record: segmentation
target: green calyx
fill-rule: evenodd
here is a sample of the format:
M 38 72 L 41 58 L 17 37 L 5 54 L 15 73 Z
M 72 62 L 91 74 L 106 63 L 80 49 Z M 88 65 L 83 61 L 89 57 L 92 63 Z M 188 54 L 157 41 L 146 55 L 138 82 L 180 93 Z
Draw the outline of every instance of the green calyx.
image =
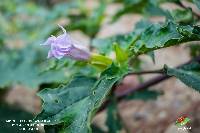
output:
M 89 63 L 90 64 L 96 67 L 101 69 L 105 69 L 112 64 L 113 61 L 111 61 L 113 60 L 103 55 L 97 54 L 92 54 L 90 60 L 88 61 Z

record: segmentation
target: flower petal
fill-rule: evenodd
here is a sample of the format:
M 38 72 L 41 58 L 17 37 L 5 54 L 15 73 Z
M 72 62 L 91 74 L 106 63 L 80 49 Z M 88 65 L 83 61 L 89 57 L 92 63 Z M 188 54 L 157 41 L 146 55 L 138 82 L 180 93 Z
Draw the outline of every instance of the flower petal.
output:
M 68 53 L 67 52 L 65 56 L 68 56 L 74 59 L 79 60 L 89 60 L 90 56 L 90 54 L 86 51 L 85 51 L 73 46 L 73 48 L 72 46 Z
M 51 50 L 48 52 L 48 54 L 47 58 L 51 58 L 54 57 L 54 56 Z
M 73 43 L 70 37 L 68 36 L 70 35 L 65 34 L 61 34 L 63 35 L 58 36 L 54 42 L 54 45 L 56 45 L 60 47 L 64 48 L 71 47 L 69 46 L 73 45 Z
M 54 36 L 49 37 L 43 44 L 40 45 L 51 45 L 56 39 L 56 37 Z

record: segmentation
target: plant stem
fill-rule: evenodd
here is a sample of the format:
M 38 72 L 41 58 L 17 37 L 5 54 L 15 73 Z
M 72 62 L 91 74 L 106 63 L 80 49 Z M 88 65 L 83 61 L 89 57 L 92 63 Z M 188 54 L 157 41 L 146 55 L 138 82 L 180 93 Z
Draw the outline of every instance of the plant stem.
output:
M 117 101 L 119 102 L 124 99 L 124 98 L 132 93 L 133 93 L 137 90 L 147 89 L 148 88 L 163 81 L 168 79 L 172 77 L 171 76 L 165 75 L 162 75 L 158 76 L 143 83 L 138 85 L 138 86 L 135 87 L 126 91 L 127 92 L 124 92 L 117 96 Z M 176 67 L 177 68 L 179 68 L 183 66 L 191 63 L 195 61 L 200 63 L 200 56 L 196 56 L 198 57 L 195 57 L 189 61 L 183 64 Z M 109 98 L 108 100 L 105 101 L 103 105 L 102 105 L 98 111 L 98 112 L 102 111 L 107 107 L 110 102 Z M 115 89 L 115 87 L 113 87 L 113 89 L 111 92 L 112 94 Z
M 171 76 L 166 75 L 162 75 L 157 77 L 156 77 L 145 82 L 140 84 L 137 86 L 131 89 L 129 89 L 126 91 L 125 91 L 122 93 L 118 95 L 118 100 L 121 100 L 131 93 L 132 93 L 138 90 L 145 89 L 149 88 L 149 87 L 157 84 L 171 77 Z
M 131 75 L 137 75 L 150 74 L 158 74 L 156 73 L 162 74 L 163 73 L 163 69 L 158 69 L 160 70 L 155 70 L 143 71 L 139 72 L 141 71 L 137 72 L 132 72 L 127 74 L 126 76 Z
M 149 87 L 159 83 L 171 77 L 166 75 L 162 75 L 157 77 L 156 77 L 145 82 L 141 84 L 140 84 L 137 86 L 133 88 L 126 91 L 125 91 L 117 96 L 117 101 L 119 102 L 124 99 L 124 98 L 130 94 L 135 92 L 137 90 L 145 89 L 149 88 Z M 101 107 L 98 112 L 100 112 L 104 110 L 108 105 L 110 102 L 110 100 L 106 100 L 108 101 L 105 101 L 103 105 Z

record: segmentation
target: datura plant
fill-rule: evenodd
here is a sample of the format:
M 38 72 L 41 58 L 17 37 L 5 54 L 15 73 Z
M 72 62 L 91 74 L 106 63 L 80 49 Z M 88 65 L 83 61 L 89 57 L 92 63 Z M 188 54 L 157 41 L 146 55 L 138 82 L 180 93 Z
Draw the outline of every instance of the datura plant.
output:
M 100 68 L 100 75 L 96 77 L 80 76 L 74 76 L 72 80 L 64 86 L 53 89 L 45 89 L 39 92 L 39 96 L 43 99 L 43 110 L 35 119 L 39 121 L 44 119 L 50 121 L 47 125 L 60 125 L 59 132 L 83 133 L 92 132 L 91 125 L 91 121 L 93 117 L 109 95 L 114 95 L 110 93 L 115 86 L 127 75 L 134 71 L 133 69 L 129 68 L 128 62 L 134 57 L 157 49 L 174 45 L 184 42 L 195 41 L 200 41 L 200 27 L 196 26 L 184 26 L 177 24 L 172 21 L 168 21 L 164 24 L 154 24 L 145 29 L 140 34 L 134 33 L 136 37 L 132 37 L 133 40 L 128 44 L 127 48 L 123 49 L 117 42 L 113 42 L 113 49 L 115 53 L 115 59 L 112 59 L 105 55 L 91 53 L 84 49 L 79 47 L 78 42 L 73 39 L 67 34 L 65 29 L 61 26 L 58 26 L 62 29 L 63 33 L 57 37 L 53 36 L 49 37 L 46 42 L 42 45 L 51 47 L 48 53 L 48 58 L 55 58 L 59 59 L 64 58 L 70 58 L 74 60 L 85 62 L 89 65 L 96 66 L 97 69 Z M 198 56 L 198 59 L 191 62 L 178 68 L 170 68 L 166 66 L 158 72 L 171 76 L 175 76 L 189 86 L 200 92 L 200 60 Z
M 93 54 L 85 50 L 78 47 L 78 43 L 69 36 L 64 28 L 60 26 L 63 32 L 63 34 L 57 37 L 53 36 L 49 37 L 46 42 L 42 45 L 51 47 L 48 53 L 48 58 L 55 58 L 59 59 L 68 57 L 75 60 L 87 62 L 89 66 L 90 65 L 96 66 L 97 70 L 99 68 L 101 69 L 101 73 L 98 78 L 82 76 L 76 76 L 65 86 L 60 88 L 54 89 L 44 89 L 38 94 L 44 101 L 43 107 L 44 107 L 43 111 L 34 119 L 39 120 L 49 120 L 51 125 L 59 124 L 64 123 L 63 128 L 60 132 L 91 132 L 90 123 L 94 115 L 98 110 L 101 105 L 109 94 L 113 86 L 119 81 L 127 74 L 128 70 L 126 63 L 128 58 L 127 53 L 116 44 L 115 43 L 114 47 L 116 54 L 116 61 L 109 58 L 103 55 L 97 54 Z M 52 109 L 51 104 L 56 104 Z
M 33 123 L 43 123 L 45 132 L 48 133 L 90 133 L 102 132 L 117 133 L 125 127 L 121 121 L 117 106 L 122 100 L 132 100 L 136 99 L 145 100 L 154 100 L 163 93 L 161 91 L 149 90 L 152 86 L 172 77 L 176 78 L 195 91 L 200 93 L 200 28 L 199 24 L 200 20 L 200 0 L 161 0 L 99 0 L 94 8 L 90 9 L 84 0 L 77 0 L 59 4 L 59 3 L 54 6 L 46 2 L 46 6 L 51 6 L 47 9 L 39 5 L 35 6 L 28 3 L 24 4 L 25 9 L 15 3 L 4 3 L 10 4 L 17 9 L 16 13 L 6 6 L 0 4 L 0 9 L 2 6 L 2 12 L 9 10 L 11 13 L 6 14 L 6 16 L 0 20 L 2 24 L 0 34 L 0 44 L 3 44 L 9 40 L 24 37 L 21 40 L 30 45 L 20 49 L 10 49 L 3 45 L 0 45 L 0 71 L 1 75 L 0 82 L 0 88 L 6 88 L 15 84 L 20 84 L 24 85 L 28 88 L 39 88 L 38 96 L 42 99 L 42 110 L 34 119 Z M 139 55 L 145 55 L 150 57 L 155 64 L 157 61 L 153 51 L 173 46 L 177 47 L 184 44 L 190 53 L 191 60 L 176 67 L 172 67 L 166 64 L 161 68 L 157 70 L 146 71 L 141 67 L 142 61 Z M 134 29 L 127 33 L 110 36 L 106 38 L 98 38 L 98 34 L 101 28 L 106 24 L 112 24 L 117 22 L 123 15 L 132 14 L 137 13 L 144 17 L 134 25 Z M 133 75 L 138 78 L 138 85 L 123 91 L 118 91 L 117 88 L 127 75 Z M 107 115 L 106 120 L 107 131 L 97 128 L 92 121 L 95 115 L 102 111 L 106 111 Z M 78 30 L 88 36 L 90 40 L 87 48 L 84 43 L 68 34 L 74 30 Z M 122 6 L 117 11 L 110 16 L 105 12 L 111 7 L 106 5 L 118 3 Z M 159 74 L 159 76 L 146 81 L 139 75 L 144 74 Z M 23 16 L 30 15 L 30 19 L 23 21 L 16 18 L 15 15 Z M 166 3 L 170 3 L 178 8 L 168 9 L 161 6 Z M 153 16 L 165 18 L 158 22 L 151 21 Z M 25 31 L 22 33 L 20 32 L 11 37 L 10 33 L 18 30 Z M 31 18 L 37 16 L 37 20 L 31 22 Z M 6 25 L 14 25 L 18 28 L 10 28 Z M 61 21 L 54 20 L 64 20 L 61 25 L 55 25 Z M 27 14 L 21 14 L 23 9 Z M 65 23 L 66 17 L 69 22 Z M 111 17 L 108 19 L 104 18 Z

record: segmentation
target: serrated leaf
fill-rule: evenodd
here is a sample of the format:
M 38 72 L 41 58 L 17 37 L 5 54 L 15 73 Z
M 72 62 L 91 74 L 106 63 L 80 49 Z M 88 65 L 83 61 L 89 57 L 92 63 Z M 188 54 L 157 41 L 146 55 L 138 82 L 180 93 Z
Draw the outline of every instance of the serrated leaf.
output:
M 118 35 L 110 38 L 104 39 L 94 39 L 92 45 L 95 47 L 102 53 L 109 54 L 111 51 L 112 46 L 113 42 L 117 42 L 120 46 L 121 47 L 128 50 L 130 54 L 130 56 L 133 55 L 145 54 L 151 51 L 162 48 L 180 44 L 185 42 L 194 41 L 199 41 L 200 39 L 200 27 L 198 26 L 192 26 L 188 25 L 184 26 L 176 24 L 175 23 L 171 21 L 167 21 L 166 23 L 162 24 L 157 24 L 145 23 L 141 22 L 138 24 L 133 32 L 123 35 Z
M 179 44 L 185 42 L 193 41 L 197 41 L 200 40 L 200 33 L 199 31 L 200 27 L 196 26 L 193 27 L 188 25 L 189 26 L 181 26 L 176 24 L 171 21 L 169 21 L 164 24 L 156 24 L 152 25 L 145 30 L 144 32 L 140 34 L 140 36 L 135 42 L 131 44 L 130 49 L 133 55 L 136 55 L 146 53 L 150 51 L 166 47 Z
M 170 68 L 166 66 L 165 66 L 164 70 L 165 69 L 166 74 L 170 76 L 174 76 L 180 80 L 185 84 L 190 87 L 200 92 L 200 64 L 198 63 L 191 63 L 193 64 L 186 65 L 179 69 L 171 68 Z
M 123 74 L 121 73 L 119 68 L 113 65 L 103 72 L 100 77 L 97 81 L 91 78 L 85 77 L 76 77 L 68 84 L 60 88 L 42 90 L 38 95 L 42 98 L 44 102 L 43 106 L 43 110 L 36 118 L 36 120 L 42 120 L 44 119 L 52 121 L 45 124 L 54 125 L 59 124 L 63 124 L 61 132 L 74 133 L 84 133 L 91 132 L 90 123 L 92 118 L 94 114 L 100 106 L 110 91 L 113 85 L 121 78 Z
M 26 47 L 26 48 L 18 50 L 13 50 L 5 49 L 1 51 L 0 58 L 0 72 L 1 76 L 0 81 L 0 86 L 1 88 L 9 86 L 15 84 L 21 84 L 31 88 L 35 88 L 36 89 L 40 84 L 45 83 L 62 83 L 66 79 L 66 75 L 65 74 L 64 69 L 58 70 L 52 70 L 47 72 L 41 73 L 41 70 L 46 66 L 42 66 L 42 61 L 46 58 L 43 53 L 46 53 L 40 49 L 30 46 Z

